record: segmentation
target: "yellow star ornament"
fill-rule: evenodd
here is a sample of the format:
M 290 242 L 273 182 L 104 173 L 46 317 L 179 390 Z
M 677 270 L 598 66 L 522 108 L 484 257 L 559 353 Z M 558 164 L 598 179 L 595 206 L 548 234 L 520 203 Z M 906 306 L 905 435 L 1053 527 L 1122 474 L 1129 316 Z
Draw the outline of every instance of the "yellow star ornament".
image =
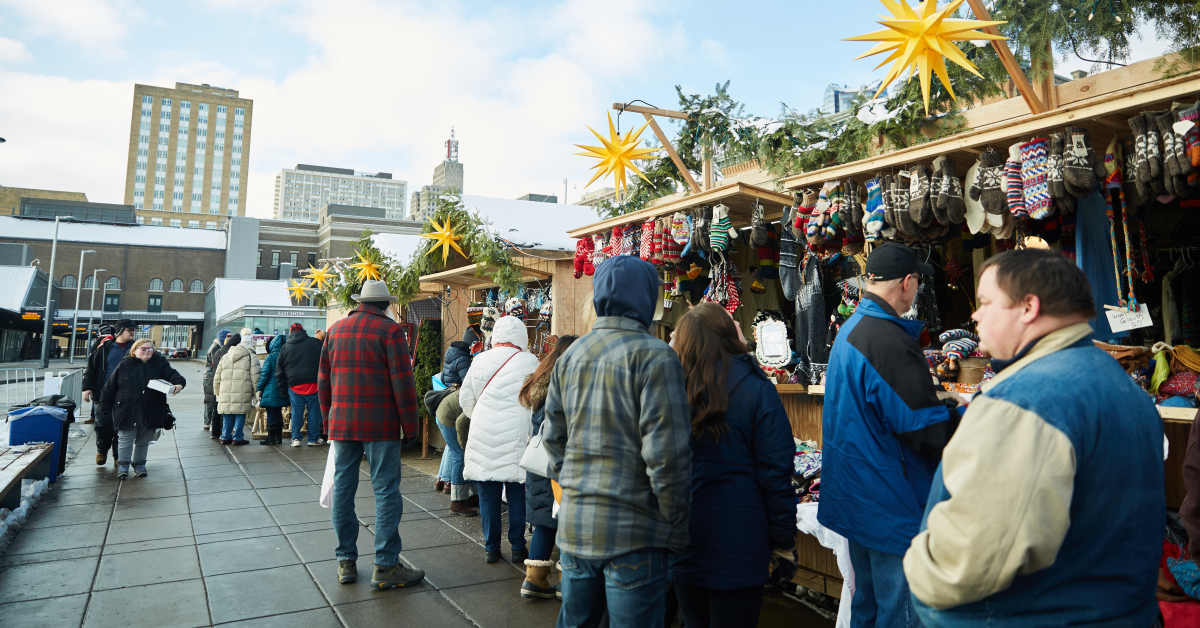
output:
M 381 279 L 381 273 L 379 265 L 373 262 L 366 260 L 361 253 L 358 256 L 358 262 L 348 265 L 353 269 L 357 270 L 357 282 L 362 283 L 369 279 L 376 280 Z
M 881 41 L 856 59 L 887 52 L 889 56 L 875 68 L 894 62 L 874 97 L 881 95 L 887 87 L 908 69 L 910 78 L 915 73 L 920 79 L 926 115 L 929 111 L 931 73 L 936 75 L 954 100 L 955 96 L 946 69 L 945 59 L 949 60 L 982 78 L 977 69 L 954 42 L 977 40 L 1004 40 L 1005 36 L 986 33 L 976 29 L 1004 24 L 1004 21 L 985 21 L 948 18 L 965 0 L 953 0 L 939 11 L 936 0 L 923 0 L 914 8 L 909 6 L 908 0 L 879 0 L 892 13 L 892 18 L 878 21 L 887 29 L 845 39 L 848 41 Z
M 298 302 L 304 300 L 312 289 L 311 285 L 305 281 L 299 281 L 292 279 L 290 283 L 289 290 L 292 299 Z
M 431 218 L 430 223 L 434 231 L 421 234 L 422 237 L 434 240 L 434 243 L 426 254 L 433 254 L 440 248 L 442 252 L 443 266 L 447 262 L 451 247 L 465 258 L 467 255 L 457 242 L 464 236 L 455 233 L 454 228 L 448 218 L 440 224 L 436 219 Z
M 631 171 L 649 183 L 649 181 L 634 164 L 635 160 L 648 158 L 656 154 L 659 149 L 647 148 L 638 148 L 641 134 L 649 124 L 649 121 L 636 131 L 630 130 L 623 137 L 616 131 L 610 114 L 608 118 L 610 136 L 606 139 L 589 126 L 588 128 L 602 144 L 602 146 L 575 145 L 588 152 L 576 153 L 582 156 L 594 158 L 600 161 L 591 168 L 598 170 L 585 186 L 586 187 L 601 177 L 609 174 L 613 176 L 616 189 L 623 190 L 626 186 L 626 169 Z
M 321 291 L 326 291 L 335 281 L 336 275 L 327 263 L 322 268 L 310 267 L 302 272 L 310 281 L 310 285 Z

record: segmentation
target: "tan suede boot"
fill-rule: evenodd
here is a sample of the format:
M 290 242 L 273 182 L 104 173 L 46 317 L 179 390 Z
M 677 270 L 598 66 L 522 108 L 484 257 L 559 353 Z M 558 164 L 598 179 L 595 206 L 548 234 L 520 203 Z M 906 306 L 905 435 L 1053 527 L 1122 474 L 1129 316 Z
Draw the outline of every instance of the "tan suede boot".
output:
M 524 561 L 526 569 L 526 576 L 521 588 L 521 596 L 526 599 L 556 599 L 557 589 L 550 584 L 549 579 L 550 571 L 554 564 L 553 561 L 528 559 Z

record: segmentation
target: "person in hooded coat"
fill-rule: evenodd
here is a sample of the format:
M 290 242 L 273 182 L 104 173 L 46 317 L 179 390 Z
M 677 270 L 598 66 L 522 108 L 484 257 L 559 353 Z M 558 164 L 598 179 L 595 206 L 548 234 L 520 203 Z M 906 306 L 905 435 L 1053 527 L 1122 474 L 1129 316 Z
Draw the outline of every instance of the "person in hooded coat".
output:
M 531 411 L 519 403 L 518 394 L 527 377 L 537 368 L 538 359 L 528 351 L 528 333 L 525 323 L 516 317 L 506 316 L 497 320 L 491 335 L 492 348 L 476 356 L 459 390 L 459 402 L 465 415 L 471 418 L 471 437 L 466 444 L 463 478 L 477 482 L 487 562 L 494 563 L 501 559 L 501 490 L 506 494 L 509 507 L 509 525 L 508 536 L 512 550 L 511 561 L 521 566 L 528 557 L 524 535 L 524 491 L 525 471 L 518 465 L 529 438 Z
M 231 332 L 223 329 L 219 332 L 206 356 L 206 366 L 203 384 L 203 392 L 205 407 L 204 427 L 210 431 L 211 438 L 215 440 L 220 438 L 222 430 L 221 417 L 217 410 L 217 400 L 213 388 L 213 379 L 220 360 L 228 349 Z
M 186 381 L 155 348 L 151 339 L 135 340 L 129 351 L 109 376 L 101 392 L 101 412 L 107 422 L 116 430 L 118 442 L 118 471 L 120 480 L 127 479 L 132 462 L 134 472 L 138 478 L 147 477 L 146 462 L 149 445 L 158 429 L 169 427 L 172 422 L 164 393 L 148 388 L 147 383 L 153 379 L 164 379 L 173 385 L 172 394 L 177 393 L 186 385 Z
M 472 329 L 467 329 L 462 340 L 452 342 L 450 347 L 446 351 L 443 358 L 443 368 L 441 374 L 442 382 L 448 387 L 461 385 L 472 363 L 471 344 L 476 336 Z
M 278 368 L 278 360 L 286 339 L 285 335 L 277 335 L 269 344 L 267 356 L 260 371 L 257 386 L 260 396 L 260 407 L 265 409 L 267 416 L 267 437 L 259 444 L 266 445 L 282 445 L 283 407 L 290 405 L 285 391 L 281 387 L 274 371 Z
M 243 432 L 246 415 L 252 410 L 255 393 L 255 386 L 259 378 L 260 364 L 252 349 L 241 342 L 241 335 L 235 334 L 230 337 L 230 346 L 218 363 L 213 386 L 218 402 L 218 411 L 222 416 L 223 429 L 221 442 L 226 445 L 243 445 L 248 444 Z

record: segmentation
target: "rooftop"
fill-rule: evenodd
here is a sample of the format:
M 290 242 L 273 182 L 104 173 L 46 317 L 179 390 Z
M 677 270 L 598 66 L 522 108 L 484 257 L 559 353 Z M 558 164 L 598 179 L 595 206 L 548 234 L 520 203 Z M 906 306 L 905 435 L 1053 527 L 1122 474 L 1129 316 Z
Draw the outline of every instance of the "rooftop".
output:
M 224 250 L 226 246 L 226 235 L 224 231 L 216 230 L 140 225 L 120 225 L 70 221 L 61 221 L 58 236 L 59 241 L 104 244 L 127 244 L 135 246 L 195 249 Z M 0 216 L 0 237 L 13 239 L 38 240 L 53 240 L 55 227 L 54 221 L 4 216 Z

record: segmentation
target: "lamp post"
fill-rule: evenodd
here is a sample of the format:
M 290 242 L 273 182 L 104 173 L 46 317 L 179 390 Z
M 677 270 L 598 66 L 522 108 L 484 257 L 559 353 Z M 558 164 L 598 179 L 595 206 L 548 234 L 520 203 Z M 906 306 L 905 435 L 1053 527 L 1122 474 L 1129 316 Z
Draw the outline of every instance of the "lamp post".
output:
M 80 251 L 80 258 L 78 272 L 76 276 L 76 296 L 69 345 L 68 357 L 69 363 L 74 364 L 74 349 L 77 332 L 78 314 L 78 310 L 82 287 L 82 271 L 85 255 L 91 253 L 96 253 L 95 250 L 88 249 Z
M 94 308 L 95 285 L 96 285 L 98 273 L 108 271 L 104 268 L 98 268 L 93 270 L 93 281 L 91 291 L 89 306 L 88 329 L 86 338 L 90 341 Z
M 55 269 L 57 245 L 60 221 L 64 219 L 74 220 L 74 216 L 56 216 L 49 272 L 45 300 L 43 335 L 41 354 L 41 368 L 48 368 L 51 324 L 53 313 L 51 306 L 51 300 Z

